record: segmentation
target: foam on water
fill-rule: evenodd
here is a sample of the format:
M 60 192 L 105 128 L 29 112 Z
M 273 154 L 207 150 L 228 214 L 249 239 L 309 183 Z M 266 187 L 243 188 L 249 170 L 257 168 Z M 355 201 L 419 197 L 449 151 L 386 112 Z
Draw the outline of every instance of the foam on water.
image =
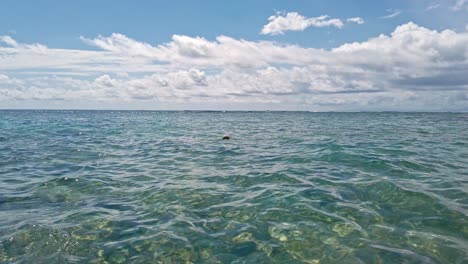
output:
M 468 263 L 468 115 L 444 113 L 340 113 L 212 112 L 0 111 L 0 263 L 248 263 Z M 231 140 L 221 140 L 224 135 L 232 136 Z

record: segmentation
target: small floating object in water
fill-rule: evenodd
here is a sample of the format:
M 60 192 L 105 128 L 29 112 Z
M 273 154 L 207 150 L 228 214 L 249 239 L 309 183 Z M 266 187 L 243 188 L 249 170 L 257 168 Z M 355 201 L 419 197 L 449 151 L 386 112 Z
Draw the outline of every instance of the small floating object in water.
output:
M 232 138 L 229 136 L 225 135 L 225 137 L 224 135 L 222 139 L 225 140 L 229 140 Z

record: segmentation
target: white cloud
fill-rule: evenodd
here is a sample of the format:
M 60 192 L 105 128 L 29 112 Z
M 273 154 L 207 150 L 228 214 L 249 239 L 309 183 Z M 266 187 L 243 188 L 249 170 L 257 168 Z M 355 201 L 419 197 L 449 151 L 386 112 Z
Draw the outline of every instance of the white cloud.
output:
M 288 63 L 293 64 L 306 62 L 312 59 L 310 55 L 316 53 L 321 53 L 321 50 L 307 49 L 292 45 L 284 46 L 271 42 L 263 41 L 257 42 L 253 42 L 240 39 L 240 40 L 225 36 L 219 36 L 213 41 L 209 41 L 203 38 L 174 35 L 171 42 L 156 46 L 150 46 L 141 50 L 134 47 L 150 45 L 145 43 L 139 43 L 134 40 L 129 39 L 128 42 L 114 41 L 114 34 L 107 38 L 99 37 L 96 39 L 85 39 L 86 42 L 107 51 L 111 52 L 124 58 L 127 57 L 138 58 L 149 61 L 156 61 L 162 63 L 171 62 L 171 65 L 160 65 L 160 67 L 166 69 L 172 65 L 191 67 L 191 65 L 196 65 L 204 67 L 215 67 L 220 66 L 238 68 L 244 68 L 267 66 L 271 63 Z M 102 42 L 109 43 L 113 45 L 101 45 Z M 134 43 L 134 45 L 129 45 L 129 43 Z
M 426 7 L 425 11 L 428 11 L 436 9 L 440 7 L 442 5 L 440 4 L 436 3 L 438 4 L 432 4 Z
M 0 42 L 2 42 L 9 46 L 14 47 L 18 47 L 18 43 L 12 38 L 9 36 L 0 36 Z
M 14 78 L 12 78 L 4 74 L 0 74 L 0 88 L 2 85 L 13 86 L 17 87 L 17 86 L 22 84 L 22 81 L 18 79 Z
M 365 22 L 363 18 L 359 17 L 352 17 L 354 18 L 349 18 L 348 17 L 347 22 L 350 22 L 360 24 L 364 24 Z
M 7 75 L 1 74 L 0 75 L 0 83 L 6 82 L 9 81 L 9 77 Z
M 23 92 L 22 93 L 23 86 L 23 82 L 14 78 L 12 78 L 4 74 L 0 74 L 0 106 L 2 105 L 2 101 L 3 101 L 7 98 L 11 98 L 17 100 L 15 99 L 19 97 L 17 96 L 22 96 Z
M 390 9 L 386 11 L 390 14 L 383 16 L 379 17 L 383 19 L 388 19 L 393 18 L 398 16 L 403 12 L 400 10 L 396 10 Z
M 272 108 L 295 109 L 299 106 L 310 110 L 389 109 L 456 109 L 468 110 L 468 32 L 456 32 L 451 30 L 435 31 L 410 23 L 398 27 L 389 35 L 381 35 L 363 42 L 348 43 L 331 50 L 316 49 L 265 41 L 250 41 L 223 36 L 210 40 L 198 37 L 174 35 L 170 42 L 159 45 L 153 45 L 135 40 L 120 34 L 113 34 L 107 37 L 100 36 L 94 39 L 83 38 L 83 41 L 100 49 L 95 51 L 42 48 L 33 48 L 40 44 L 22 44 L 8 37 L 8 47 L 0 47 L 0 101 L 4 107 L 8 102 L 33 100 L 41 102 L 60 99 L 66 102 L 90 101 L 109 102 L 148 102 L 149 106 L 162 105 L 183 105 L 187 108 L 196 105 L 217 105 L 220 109 L 234 105 L 252 108 L 256 105 L 265 105 Z
M 454 11 L 467 10 L 468 10 L 468 0 L 457 0 L 455 4 L 454 4 L 452 8 Z
M 24 44 L 18 44 L 16 40 L 15 40 L 10 36 L 0 36 L 0 43 L 2 42 L 6 44 L 8 46 L 13 48 L 22 49 L 26 49 L 31 50 L 35 52 L 44 52 L 47 48 L 46 46 L 39 44 L 28 44 L 30 45 Z
M 99 76 L 99 77 L 95 79 L 94 83 L 101 86 L 108 87 L 117 87 L 118 85 L 118 81 L 114 79 L 112 79 L 109 75 L 105 74 L 106 75 Z
M 324 15 L 317 17 L 308 18 L 301 15 L 296 12 L 291 12 L 284 14 L 278 13 L 268 18 L 269 23 L 264 26 L 260 33 L 267 35 L 273 35 L 284 34 L 285 31 L 302 31 L 310 27 L 324 27 L 333 26 L 339 28 L 343 28 L 343 23 L 340 19 L 332 18 L 326 15 Z
M 131 56 L 135 55 L 142 56 L 150 56 L 155 53 L 157 49 L 146 43 L 138 42 L 127 37 L 125 35 L 113 33 L 110 37 L 105 37 L 99 36 L 95 39 L 92 40 L 82 37 L 79 38 L 87 44 L 95 46 L 100 48 L 106 50 L 116 53 L 120 53 Z

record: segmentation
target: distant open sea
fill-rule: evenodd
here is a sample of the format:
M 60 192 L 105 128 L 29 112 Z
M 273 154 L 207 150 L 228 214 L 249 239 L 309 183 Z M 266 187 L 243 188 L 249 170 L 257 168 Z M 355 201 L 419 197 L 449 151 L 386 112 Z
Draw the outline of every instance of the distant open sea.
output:
M 229 112 L 71 111 L 12 111 L 0 111 L 0 263 L 346 263 L 468 263 L 468 113 L 330 113 L 286 112 Z M 232 140 L 222 140 L 223 135 L 230 135 Z

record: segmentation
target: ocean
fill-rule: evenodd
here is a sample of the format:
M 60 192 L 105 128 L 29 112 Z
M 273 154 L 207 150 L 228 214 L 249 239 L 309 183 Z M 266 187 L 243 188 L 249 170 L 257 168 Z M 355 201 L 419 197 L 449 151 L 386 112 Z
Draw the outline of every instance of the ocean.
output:
M 0 263 L 337 263 L 468 263 L 468 113 L 322 113 L 300 112 L 84 111 L 9 111 L 0 111 Z M 228 134 L 231 140 L 222 140 Z

